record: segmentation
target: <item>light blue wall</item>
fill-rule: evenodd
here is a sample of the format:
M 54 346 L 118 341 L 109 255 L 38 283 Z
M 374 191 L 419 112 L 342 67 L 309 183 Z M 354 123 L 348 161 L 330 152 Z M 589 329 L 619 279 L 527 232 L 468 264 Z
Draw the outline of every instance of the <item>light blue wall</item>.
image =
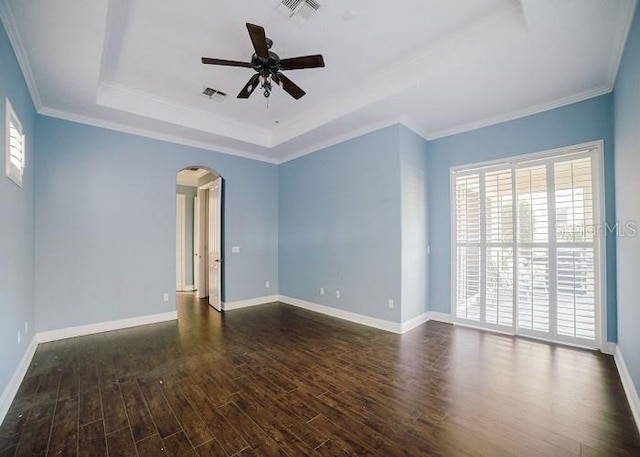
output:
M 184 285 L 194 285 L 194 278 L 193 273 L 194 267 L 193 263 L 194 255 L 194 199 L 197 195 L 197 188 L 195 187 L 178 185 L 175 193 L 185 195 L 185 251 L 184 255 L 185 263 L 185 272 Z
M 401 296 L 401 209 L 399 143 L 400 127 L 395 125 L 325 149 L 282 164 L 279 170 L 279 254 L 280 294 L 340 309 L 390 321 L 401 322 L 400 307 L 389 309 L 387 300 L 392 299 L 398 304 Z M 327 290 L 323 297 L 319 292 L 321 286 Z M 336 289 L 341 291 L 341 299 L 335 297 Z
M 450 247 L 450 236 L 449 169 L 453 166 L 479 162 L 558 148 L 596 140 L 604 140 L 606 221 L 610 224 L 615 223 L 615 202 L 613 144 L 613 106 L 610 94 L 560 108 L 508 122 L 436 140 L 429 142 L 428 166 L 428 178 L 429 232 L 431 241 L 430 272 L 430 310 L 449 313 L 450 309 L 450 270 L 451 266 Z M 607 263 L 608 340 L 613 341 L 617 339 L 616 279 L 616 237 L 609 236 L 606 243 Z
M 640 12 L 636 12 L 635 18 L 628 40 L 616 83 L 614 94 L 615 142 L 616 214 L 621 223 L 634 222 L 640 228 Z M 640 390 L 640 232 L 633 237 L 618 237 L 618 303 L 619 327 L 618 338 L 619 346 L 636 388 Z
M 427 309 L 427 287 L 429 274 L 428 269 L 427 246 L 428 241 L 427 212 L 427 143 L 424 139 L 405 127 L 400 125 L 399 136 L 401 178 L 401 222 L 402 226 L 401 239 L 402 250 L 401 321 L 405 322 L 424 313 Z
M 33 336 L 34 324 L 34 244 L 33 240 L 34 190 L 34 143 L 36 114 L 24 80 L 4 28 L 0 25 L 0 149 L 2 151 L 0 181 L 0 395 L 7 386 Z M 5 97 L 10 99 L 12 105 L 21 122 L 26 138 L 26 166 L 21 189 L 5 176 Z M 23 333 L 21 345 L 17 345 L 17 334 L 20 329 Z M 29 333 L 24 335 L 24 322 L 28 322 Z
M 41 331 L 171 311 L 175 309 L 175 217 L 176 173 L 183 168 L 197 165 L 211 168 L 224 177 L 225 301 L 243 300 L 277 293 L 278 273 L 278 168 L 274 165 L 41 116 L 38 120 L 36 144 L 38 165 L 36 172 L 35 219 L 37 329 Z M 241 253 L 230 254 L 231 245 L 241 246 Z M 164 292 L 170 293 L 170 302 L 161 301 Z M 266 279 L 272 284 L 270 289 L 265 288 Z

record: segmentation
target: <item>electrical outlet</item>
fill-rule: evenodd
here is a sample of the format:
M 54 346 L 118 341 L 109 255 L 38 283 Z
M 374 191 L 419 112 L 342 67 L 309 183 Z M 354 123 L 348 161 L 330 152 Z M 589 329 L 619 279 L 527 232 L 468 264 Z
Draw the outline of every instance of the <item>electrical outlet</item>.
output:
M 319 291 L 320 295 L 325 295 L 325 291 L 324 287 L 321 287 Z
M 265 281 L 265 286 L 266 288 L 270 288 L 270 281 Z
M 21 343 L 21 333 L 22 332 L 18 331 L 17 336 L 18 345 L 22 344 Z
M 28 334 L 28 321 L 25 321 L 24 324 L 25 331 L 24 329 L 25 335 Z
M 338 298 L 339 300 L 340 296 L 340 290 L 336 290 L 336 298 Z
M 389 299 L 388 301 L 388 305 L 389 309 L 393 309 L 394 307 L 394 301 L 393 299 Z
M 163 296 L 163 300 L 164 302 L 168 302 L 169 300 L 169 295 L 168 293 L 164 293 Z
M 240 246 L 232 246 L 232 253 L 240 253 L 241 249 Z

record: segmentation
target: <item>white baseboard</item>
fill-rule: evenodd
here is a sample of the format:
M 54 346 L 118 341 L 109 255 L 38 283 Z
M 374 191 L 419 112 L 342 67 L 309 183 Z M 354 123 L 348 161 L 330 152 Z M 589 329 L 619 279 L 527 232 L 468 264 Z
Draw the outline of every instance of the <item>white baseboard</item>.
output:
M 291 305 L 341 319 L 379 329 L 399 334 L 402 333 L 402 325 L 399 323 L 388 321 L 338 309 L 318 304 L 299 299 L 286 296 L 280 296 L 278 301 Z
M 640 400 L 638 391 L 629 372 L 619 346 L 613 343 L 609 343 L 615 345 L 614 358 L 621 380 L 637 426 L 640 432 Z
M 12 377 L 0 396 L 0 424 L 2 423 L 19 388 L 35 353 L 38 344 L 37 343 L 35 335 L 31 341 Z
M 434 321 L 446 323 L 450 323 L 452 322 L 450 314 L 432 311 L 428 311 L 412 319 L 401 324 L 401 333 L 405 333 L 429 321 Z
M 408 332 L 430 320 L 451 323 L 451 318 L 449 314 L 430 311 L 424 313 L 403 323 L 398 323 L 338 309 L 326 306 L 291 297 L 278 295 L 278 301 L 322 314 L 394 333 L 401 334 Z
M 276 295 L 270 295 L 272 296 L 267 296 L 250 299 L 231 302 L 222 302 L 222 309 L 225 311 L 229 311 L 249 307 L 275 302 L 279 301 L 280 296 Z
M 429 311 L 425 314 L 429 315 L 427 320 L 431 320 L 439 322 L 451 324 L 453 322 L 452 319 L 451 315 L 452 314 L 433 311 Z
M 400 333 L 405 333 L 414 329 L 423 324 L 429 320 L 429 312 L 425 312 L 418 316 L 400 324 Z
M 75 337 L 138 326 L 168 321 L 177 319 L 177 311 L 171 311 L 169 312 L 116 320 L 80 326 L 41 332 L 36 335 L 36 341 L 39 343 L 49 342 L 67 338 Z
M 191 292 L 196 290 L 195 286 L 193 285 L 184 285 L 182 289 L 183 292 Z

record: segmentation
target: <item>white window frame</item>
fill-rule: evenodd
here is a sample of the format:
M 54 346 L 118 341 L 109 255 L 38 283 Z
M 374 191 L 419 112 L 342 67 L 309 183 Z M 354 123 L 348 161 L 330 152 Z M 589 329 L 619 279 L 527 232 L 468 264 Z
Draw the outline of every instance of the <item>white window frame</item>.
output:
M 21 122 L 14 110 L 8 98 L 6 98 L 5 109 L 5 164 L 6 176 L 14 182 L 17 186 L 22 187 L 22 181 L 26 160 L 26 152 L 25 137 Z M 11 162 L 10 152 L 11 146 L 10 127 L 12 123 L 22 138 L 21 162 L 20 167 Z
M 593 219 L 597 229 L 596 244 L 597 248 L 594 254 L 594 264 L 596 268 L 596 294 L 595 298 L 596 314 L 598 332 L 593 345 L 586 346 L 569 341 L 565 341 L 561 338 L 551 340 L 537 335 L 521 335 L 551 342 L 602 350 L 606 353 L 609 349 L 607 341 L 607 316 L 608 304 L 607 299 L 606 238 L 608 231 L 606 224 L 604 174 L 604 142 L 600 140 L 555 149 L 531 153 L 499 159 L 450 167 L 450 309 L 452 322 L 457 325 L 480 328 L 486 330 L 513 335 L 517 334 L 517 305 L 514 311 L 514 323 L 512 328 L 502 326 L 498 327 L 456 318 L 456 252 L 457 246 L 455 192 L 455 180 L 457 176 L 511 167 L 514 173 L 516 168 L 528 162 L 533 163 L 565 157 L 590 149 L 593 153 L 592 165 L 594 178 L 593 183 L 594 198 L 593 205 L 594 212 Z M 513 184 L 515 186 L 515 174 Z M 481 219 L 481 224 L 485 222 Z

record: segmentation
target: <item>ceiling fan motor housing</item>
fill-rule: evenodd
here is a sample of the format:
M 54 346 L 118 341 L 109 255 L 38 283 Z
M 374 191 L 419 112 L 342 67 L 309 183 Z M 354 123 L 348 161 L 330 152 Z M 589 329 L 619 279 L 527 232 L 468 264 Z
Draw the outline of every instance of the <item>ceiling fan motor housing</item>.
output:
M 279 64 L 280 58 L 274 51 L 269 51 L 269 58 L 265 60 L 254 53 L 251 59 L 251 64 L 254 70 L 259 73 L 263 76 L 268 76 L 276 73 L 280 71 Z

